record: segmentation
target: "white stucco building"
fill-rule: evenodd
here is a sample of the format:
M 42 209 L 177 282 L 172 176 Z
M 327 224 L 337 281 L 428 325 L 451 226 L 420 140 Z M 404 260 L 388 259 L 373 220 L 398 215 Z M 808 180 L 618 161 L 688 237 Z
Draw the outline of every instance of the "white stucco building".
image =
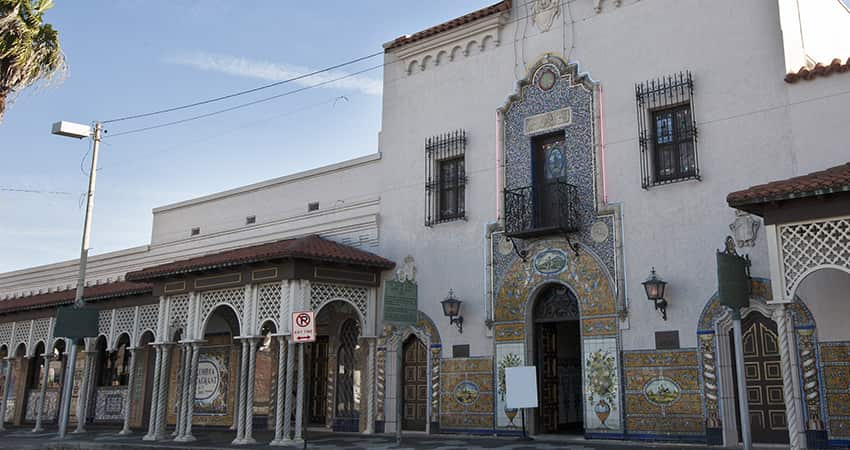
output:
M 100 380 L 73 415 L 147 431 L 146 439 L 164 439 L 175 424 L 177 440 L 191 440 L 193 426 L 235 426 L 237 442 L 251 442 L 252 415 L 265 415 L 279 440 L 300 437 L 300 423 L 343 431 L 393 432 L 397 429 L 486 434 L 518 434 L 517 411 L 505 405 L 504 367 L 537 365 L 540 406 L 528 415 L 532 434 L 578 433 L 590 438 L 688 441 L 735 447 L 738 428 L 729 316 L 718 303 L 715 254 L 729 234 L 752 262 L 752 299 L 744 315 L 746 365 L 754 440 L 814 449 L 850 443 L 850 394 L 846 386 L 850 335 L 842 325 L 849 315 L 850 245 L 846 131 L 850 118 L 845 112 L 850 80 L 850 12 L 840 0 L 713 1 L 674 0 L 503 1 L 448 22 L 386 43 L 382 127 L 378 152 L 372 155 L 155 209 L 151 245 L 93 257 L 88 272 L 92 304 L 101 310 L 101 337 L 88 340 L 79 375 Z M 5 386 L 7 418 L 17 423 L 36 419 L 38 398 L 47 398 L 45 420 L 54 420 L 62 359 L 38 369 L 54 344 L 50 330 L 56 306 L 72 300 L 76 261 L 0 274 L 0 340 L 20 381 Z M 300 353 L 286 343 L 291 311 L 316 310 L 320 338 Z M 418 312 L 412 322 L 399 322 L 386 307 L 388 283 L 415 281 Z M 663 302 L 650 302 L 642 284 L 653 271 L 667 283 Z M 441 301 L 451 296 L 461 301 L 462 327 L 444 316 Z

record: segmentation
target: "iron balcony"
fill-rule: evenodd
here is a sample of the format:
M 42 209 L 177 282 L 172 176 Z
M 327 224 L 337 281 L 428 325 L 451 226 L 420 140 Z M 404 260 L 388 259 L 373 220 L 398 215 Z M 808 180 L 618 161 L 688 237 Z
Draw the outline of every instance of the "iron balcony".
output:
M 546 183 L 505 190 L 505 223 L 507 236 L 518 238 L 528 238 L 548 235 L 574 232 L 579 229 L 578 204 L 578 196 L 576 186 L 560 181 Z

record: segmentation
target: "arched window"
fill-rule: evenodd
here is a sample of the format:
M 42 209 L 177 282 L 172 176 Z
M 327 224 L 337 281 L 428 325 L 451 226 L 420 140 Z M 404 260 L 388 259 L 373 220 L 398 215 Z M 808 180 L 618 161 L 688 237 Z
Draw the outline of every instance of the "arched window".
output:
M 338 365 L 336 399 L 336 416 L 340 418 L 359 418 L 360 400 L 360 378 L 361 372 L 357 364 L 356 352 L 359 348 L 357 341 L 360 334 L 360 328 L 358 322 L 353 319 L 348 319 L 343 323 L 339 337 L 340 343 L 337 361 Z
M 107 353 L 104 340 L 102 349 L 99 341 L 98 345 L 99 359 L 101 363 L 100 370 L 100 376 L 98 382 L 98 386 L 126 386 L 129 376 L 128 372 L 130 359 L 130 353 L 128 349 L 130 343 L 127 335 L 122 335 L 118 343 L 115 351 Z

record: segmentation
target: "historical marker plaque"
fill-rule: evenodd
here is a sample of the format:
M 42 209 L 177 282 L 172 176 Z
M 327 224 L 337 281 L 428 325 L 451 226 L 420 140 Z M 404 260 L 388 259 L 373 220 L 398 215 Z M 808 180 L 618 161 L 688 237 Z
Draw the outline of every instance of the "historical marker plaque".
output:
M 384 321 L 398 325 L 411 325 L 416 323 L 418 306 L 417 301 L 417 284 L 409 281 L 402 282 L 393 280 L 387 280 L 384 286 Z

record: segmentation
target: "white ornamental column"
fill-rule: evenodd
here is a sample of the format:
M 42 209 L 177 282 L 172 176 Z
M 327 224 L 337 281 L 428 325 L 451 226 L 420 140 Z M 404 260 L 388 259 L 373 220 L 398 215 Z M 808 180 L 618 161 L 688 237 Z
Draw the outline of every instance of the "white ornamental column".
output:
M 181 365 L 178 369 L 177 377 L 178 381 L 176 400 L 178 408 L 176 415 L 175 441 L 180 441 L 185 432 L 185 416 L 186 406 L 188 402 L 188 381 L 189 375 L 188 370 L 191 360 L 191 350 L 188 343 L 181 343 Z
M 11 358 L 7 358 L 3 360 L 5 369 L 2 400 L 0 400 L 0 431 L 5 431 L 4 425 L 6 416 L 6 412 L 8 401 L 10 385 L 11 371 Z
M 301 445 L 303 441 L 304 390 L 305 386 L 304 371 L 304 344 L 297 344 L 298 352 L 298 378 L 297 383 L 295 427 L 294 440 L 296 445 Z
M 43 355 L 43 371 L 36 412 L 36 422 L 33 430 L 31 431 L 34 433 L 43 431 L 42 423 L 44 411 L 44 407 L 46 395 L 46 389 L 48 381 L 49 367 L 49 363 L 52 358 L 52 354 L 46 351 Z
M 192 420 L 194 412 L 194 400 L 196 395 L 197 385 L 197 379 L 199 359 L 200 349 L 198 342 L 192 342 L 189 350 L 191 353 L 190 363 L 188 367 L 188 383 L 187 385 L 188 399 L 185 410 L 185 416 L 183 420 L 184 426 L 184 432 L 180 440 L 182 442 L 192 442 L 196 440 L 192 433 Z
M 83 370 L 83 378 L 78 392 L 77 415 L 76 413 L 77 422 L 76 429 L 71 433 L 77 434 L 86 432 L 85 425 L 87 414 L 87 407 L 89 400 L 89 392 L 92 381 L 93 363 L 95 353 L 91 351 L 85 351 L 85 366 Z
M 237 435 L 231 444 L 240 445 L 244 443 L 245 429 L 244 425 L 246 392 L 247 390 L 247 377 L 249 352 L 247 340 L 242 339 L 241 345 L 242 343 L 241 359 L 239 388 L 240 392 L 240 396 L 238 408 L 239 416 L 239 420 L 237 424 Z
M 170 371 L 170 343 L 162 343 L 162 356 L 159 385 L 159 390 L 160 394 L 158 400 L 155 440 L 161 440 L 166 438 L 166 423 L 165 423 L 168 399 Z
M 783 393 L 786 409 L 786 421 L 788 428 L 790 449 L 795 450 L 802 449 L 806 447 L 805 441 L 801 439 L 800 426 L 800 416 L 795 399 L 795 385 L 792 373 L 791 344 L 789 338 L 789 332 L 788 325 L 791 320 L 789 316 L 790 312 L 786 309 L 784 304 L 779 304 L 773 312 L 773 319 L 776 323 L 778 332 L 781 368 L 784 389 Z
M 376 365 L 375 362 L 375 338 L 368 338 L 368 359 L 366 375 L 367 398 L 366 396 L 367 406 L 366 429 L 364 430 L 364 434 L 374 434 L 374 415 L 375 391 L 375 379 L 374 374 Z
M 124 420 L 122 429 L 119 433 L 119 435 L 127 435 L 131 434 L 130 423 L 131 412 L 133 404 L 132 401 L 132 396 L 134 395 L 135 373 L 135 366 L 138 353 L 138 349 L 134 347 L 125 349 L 125 351 L 130 351 L 130 365 L 128 371 L 128 377 L 126 393 L 126 397 L 124 403 Z
M 239 351 L 239 355 L 237 359 L 237 371 L 236 378 L 237 376 L 236 403 L 235 401 L 236 409 L 233 415 L 233 422 L 229 430 L 238 430 L 239 423 L 243 422 L 242 421 L 241 411 L 242 407 L 241 406 L 243 401 L 242 396 L 242 390 L 238 387 L 241 386 L 241 370 L 242 366 L 241 361 L 241 342 L 240 344 Z
M 285 445 L 283 436 L 284 398 L 285 390 L 287 343 L 286 336 L 280 335 L 277 336 L 278 348 L 278 358 L 275 406 L 275 436 L 273 440 L 270 444 L 272 446 L 281 446 Z M 285 438 L 288 440 L 288 436 Z
M 148 433 L 143 438 L 143 440 L 156 440 L 156 419 L 158 415 L 157 407 L 159 402 L 160 390 L 160 383 L 159 383 L 161 368 L 162 350 L 160 345 L 156 344 L 151 344 L 155 352 L 154 373 L 152 385 L 152 392 L 150 412 Z
M 253 436 L 253 411 L 255 392 L 255 368 L 256 362 L 257 340 L 256 336 L 248 339 L 249 353 L 249 357 L 248 374 L 246 386 L 245 425 L 245 434 L 243 440 L 243 444 L 252 444 L 256 442 Z
M 295 366 L 294 355 L 296 348 L 294 344 L 290 343 L 287 335 L 286 339 L 287 343 L 286 378 L 284 395 L 285 395 L 284 415 L 283 426 L 283 437 L 282 442 L 287 443 L 291 442 L 291 431 L 292 424 L 291 423 L 293 403 L 294 399 L 292 393 L 294 381 L 294 376 Z

